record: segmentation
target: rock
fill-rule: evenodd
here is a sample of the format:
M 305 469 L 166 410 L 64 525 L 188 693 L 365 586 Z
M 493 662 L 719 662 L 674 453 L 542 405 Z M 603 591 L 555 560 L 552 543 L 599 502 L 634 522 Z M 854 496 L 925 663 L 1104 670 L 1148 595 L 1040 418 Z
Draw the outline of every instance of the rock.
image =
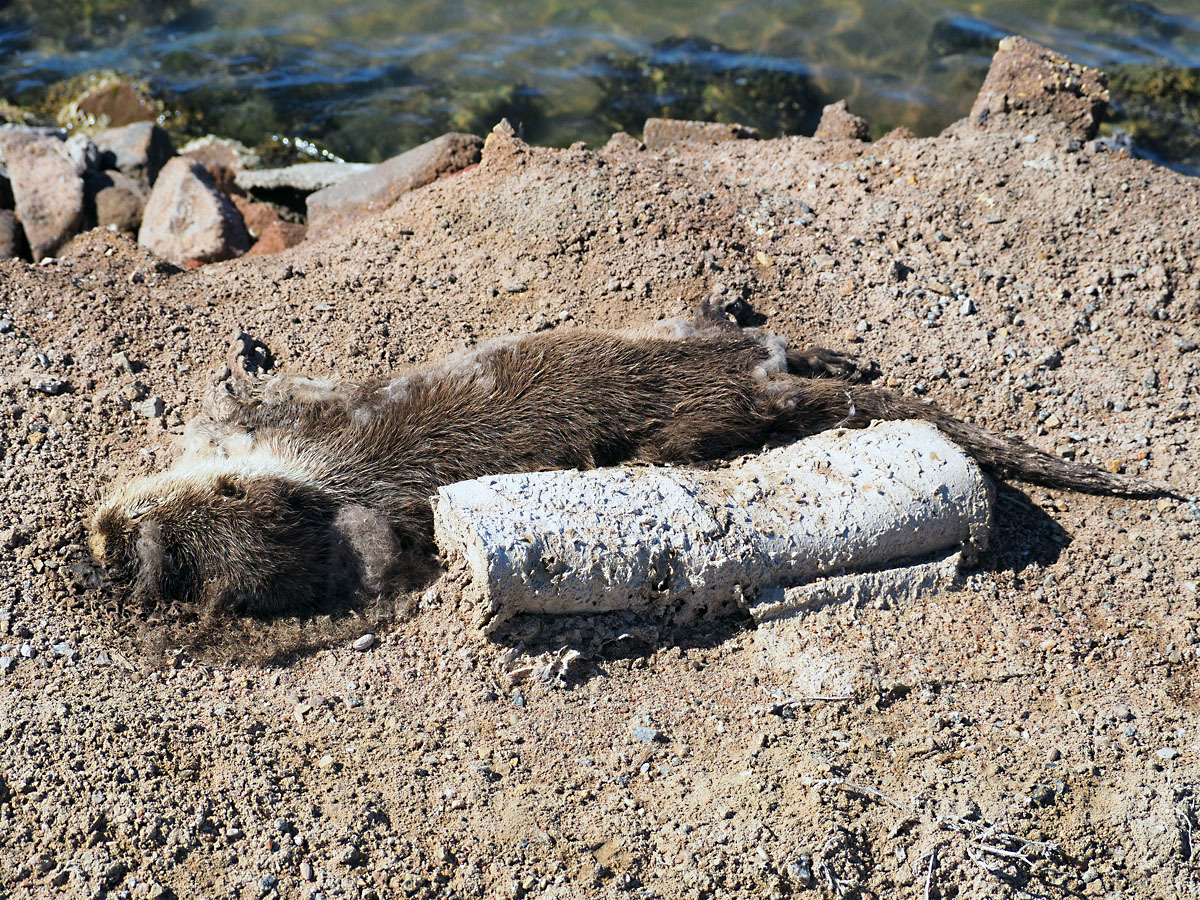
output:
M 87 190 L 93 197 L 96 225 L 128 233 L 135 234 L 140 227 L 148 193 L 143 183 L 117 170 L 108 170 L 91 176 L 86 181 Z
M 618 131 L 612 135 L 600 152 L 604 153 L 627 152 L 640 152 L 646 150 L 646 145 L 626 132 L 622 131 Z
M 49 378 L 32 381 L 29 387 L 38 392 L 50 396 L 58 396 L 64 393 L 69 389 L 69 385 L 65 382 L 58 379 Z
M 375 636 L 370 633 L 366 633 L 355 640 L 352 645 L 354 650 L 361 652 L 365 652 L 374 646 L 376 642 Z
M 788 862 L 785 868 L 785 872 L 791 881 L 805 887 L 809 886 L 813 881 L 810 858 L 806 856 L 802 856 L 797 859 Z
M 636 740 L 647 743 L 655 743 L 663 740 L 662 734 L 656 729 L 644 726 L 635 726 L 631 728 L 631 734 Z
M 346 844 L 339 855 L 338 860 L 342 865 L 351 868 L 356 868 L 363 865 L 366 861 L 366 857 L 358 847 L 352 844 Z
M 75 165 L 65 153 L 63 142 L 54 137 L 21 128 L 0 128 L 0 159 L 7 164 L 12 185 L 17 215 L 21 222 L 34 262 L 51 255 L 82 228 L 84 213 L 83 181 Z
M 1073 63 L 1065 57 L 1022 37 L 1006 37 L 1000 41 L 983 85 L 972 108 L 969 118 L 974 127 L 1012 129 L 1028 127 L 1027 123 L 1006 121 L 1009 116 L 1047 116 L 1065 124 L 1074 137 L 1085 140 L 1094 137 L 1109 98 L 1105 74 L 1101 71 Z
M 911 129 L 906 126 L 901 125 L 884 134 L 876 143 L 886 143 L 906 141 L 916 139 L 916 135 Z
M 342 182 L 354 176 L 370 172 L 376 168 L 376 164 L 335 162 L 316 162 L 299 164 L 283 168 L 242 170 L 235 176 L 235 185 L 245 191 L 286 189 L 306 193 L 312 193 Z
M 1166 761 L 1173 759 L 1178 755 L 1178 751 L 1174 748 L 1168 747 L 1164 747 L 1155 751 L 1155 755 L 1160 759 Z
M 0 674 L 9 674 L 15 669 L 16 663 L 12 656 L 0 656 Z
M 164 402 L 160 397 L 150 397 L 132 406 L 133 411 L 146 418 L 156 418 L 161 416 L 165 410 L 165 406 Z
M 79 112 L 94 122 L 112 127 L 117 127 L 139 122 L 153 122 L 157 117 L 158 113 L 154 106 L 134 87 L 126 81 L 117 81 L 97 87 L 76 101 L 75 107 Z
M 138 241 L 156 254 L 179 266 L 193 260 L 209 262 L 227 259 L 244 254 L 249 248 L 249 238 L 240 215 L 226 196 L 217 190 L 210 175 L 199 162 L 183 157 L 175 157 L 163 168 L 145 207 Z
M 14 258 L 28 258 L 29 250 L 21 224 L 12 210 L 0 209 L 0 260 Z
M 254 201 L 242 195 L 232 195 L 230 199 L 241 215 L 251 238 L 259 238 L 270 225 L 281 221 L 278 211 L 272 204 Z
M 869 123 L 864 119 L 849 112 L 845 99 L 824 106 L 821 118 L 814 134 L 815 138 L 823 140 L 869 141 L 870 137 Z
M 74 165 L 79 174 L 84 175 L 88 172 L 98 170 L 101 166 L 101 152 L 89 135 L 80 133 L 69 136 L 63 142 L 62 149 L 67 157 Z
M 163 166 L 176 154 L 172 142 L 166 131 L 153 122 L 138 122 L 123 127 L 107 129 L 96 134 L 94 140 L 101 153 L 101 165 L 107 168 L 115 168 L 127 175 L 143 180 L 153 186 Z
M 757 139 L 759 135 L 758 129 L 734 123 L 724 123 L 655 118 L 648 118 L 643 127 L 643 142 L 647 150 L 656 151 L 664 149 L 677 142 L 686 142 L 704 144 L 715 144 L 733 140 L 750 139 Z
M 255 152 L 238 141 L 210 135 L 190 141 L 179 150 L 180 155 L 188 156 L 203 165 L 212 177 L 219 190 L 227 194 L 232 194 L 237 190 L 234 179 L 241 171 L 255 167 L 258 163 L 258 157 Z
M 392 158 L 368 171 L 360 173 L 312 194 L 307 199 L 308 223 L 311 237 L 325 236 L 359 218 L 383 212 L 402 195 L 480 161 L 483 140 L 475 135 L 449 133 Z
M 1043 784 L 1033 785 L 1033 787 L 1030 792 L 1030 799 L 1036 805 L 1042 807 L 1050 806 L 1054 804 L 1056 797 L 1055 791 L 1049 785 Z
M 277 221 L 267 227 L 261 234 L 257 241 L 245 255 L 250 256 L 257 256 L 274 254 L 298 245 L 305 240 L 307 232 L 307 226 L 289 222 Z
M 117 887 L 125 877 L 129 870 L 127 865 L 123 861 L 117 860 L 108 865 L 103 874 L 102 881 L 105 887 L 111 890 Z

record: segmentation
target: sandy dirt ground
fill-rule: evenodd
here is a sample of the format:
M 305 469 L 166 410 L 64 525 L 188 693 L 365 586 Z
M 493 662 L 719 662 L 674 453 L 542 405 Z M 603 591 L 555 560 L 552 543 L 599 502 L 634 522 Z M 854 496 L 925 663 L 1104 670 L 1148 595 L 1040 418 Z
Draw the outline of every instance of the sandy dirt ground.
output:
M 405 196 L 382 216 L 282 254 L 174 271 L 118 235 L 92 231 L 45 265 L 0 262 L 0 485 L 0 837 L 0 897 L 265 898 L 516 897 L 1200 897 L 1200 817 L 1197 649 L 1200 645 L 1200 506 L 1187 500 L 1128 501 L 1012 485 L 1000 487 L 992 547 L 956 590 L 909 602 L 826 607 L 795 622 L 797 637 L 828 677 L 764 666 L 749 621 L 725 614 L 690 623 L 628 614 L 520 621 L 488 640 L 468 627 L 454 577 L 436 574 L 403 613 L 285 624 L 298 652 L 282 653 L 248 626 L 220 646 L 163 655 L 88 557 L 86 515 L 113 479 L 161 468 L 222 369 L 235 326 L 269 345 L 281 371 L 367 377 L 514 332 L 628 325 L 684 314 L 706 296 L 748 300 L 790 339 L 846 349 L 881 366 L 881 382 L 1058 454 L 1167 481 L 1194 497 L 1200 392 L 1200 182 L 1073 139 L 1052 119 L 1029 118 L 1006 130 L 959 123 L 937 138 L 889 137 L 872 144 L 801 137 L 644 151 L 631 138 L 599 151 L 538 149 L 498 133 L 478 166 Z M 521 679 L 529 663 L 567 647 L 581 652 L 563 680 Z M 365 631 L 379 638 L 365 653 L 351 645 Z

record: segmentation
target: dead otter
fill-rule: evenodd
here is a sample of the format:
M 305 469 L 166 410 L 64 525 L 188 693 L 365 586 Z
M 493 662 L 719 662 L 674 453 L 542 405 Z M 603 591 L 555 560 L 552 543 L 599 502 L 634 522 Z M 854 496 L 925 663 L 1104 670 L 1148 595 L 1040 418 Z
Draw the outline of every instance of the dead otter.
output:
M 591 468 L 633 460 L 680 463 L 714 458 L 759 447 L 773 435 L 804 436 L 835 426 L 864 427 L 873 420 L 915 418 L 933 422 L 997 476 L 1087 492 L 1144 497 L 1166 493 L 1160 485 L 1071 463 L 951 417 L 933 406 L 854 381 L 852 364 L 829 350 L 788 351 L 784 340 L 766 333 L 718 325 L 696 328 L 679 323 L 671 333 L 618 334 L 579 330 L 506 339 L 423 370 L 365 384 L 280 378 L 262 380 L 256 399 L 231 404 L 221 417 L 194 420 L 188 427 L 185 452 L 168 471 L 118 486 L 100 506 L 91 522 L 93 552 L 146 603 L 186 599 L 206 609 L 269 615 L 302 611 L 357 590 L 379 591 L 390 583 L 398 557 L 432 550 L 430 498 L 439 486 L 486 474 L 561 468 Z

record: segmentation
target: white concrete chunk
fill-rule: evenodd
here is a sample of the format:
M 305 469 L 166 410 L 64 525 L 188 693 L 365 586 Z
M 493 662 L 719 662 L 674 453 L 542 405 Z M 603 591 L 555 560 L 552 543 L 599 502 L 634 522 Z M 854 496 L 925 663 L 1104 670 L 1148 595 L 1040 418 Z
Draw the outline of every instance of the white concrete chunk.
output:
M 715 469 L 630 466 L 603 470 L 529 473 L 482 478 L 441 488 L 435 502 L 435 535 L 446 558 L 463 560 L 471 575 L 469 598 L 477 605 L 477 624 L 490 630 L 519 612 L 572 613 L 685 604 L 707 608 L 739 603 L 760 621 L 789 616 L 815 603 L 921 588 L 986 546 L 990 525 L 991 485 L 966 454 L 928 423 L 911 421 L 878 423 L 867 429 L 828 432 Z M 942 563 L 914 568 L 904 561 L 930 562 L 933 557 Z

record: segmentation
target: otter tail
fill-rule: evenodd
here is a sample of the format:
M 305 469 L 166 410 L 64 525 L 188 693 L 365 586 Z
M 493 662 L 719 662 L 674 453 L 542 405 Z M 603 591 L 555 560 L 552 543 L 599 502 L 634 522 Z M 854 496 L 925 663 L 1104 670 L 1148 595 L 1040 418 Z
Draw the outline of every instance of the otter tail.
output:
M 798 429 L 808 432 L 833 427 L 865 427 L 875 420 L 920 419 L 934 424 L 971 455 L 984 469 L 1001 478 L 1013 478 L 1049 487 L 1067 489 L 1086 493 L 1135 497 L 1179 496 L 1167 486 L 1144 479 L 1110 473 L 1096 468 L 1067 461 L 1038 450 L 1019 440 L 997 435 L 948 415 L 935 406 L 873 387 L 836 379 L 813 379 L 793 378 L 786 394 L 787 417 Z

